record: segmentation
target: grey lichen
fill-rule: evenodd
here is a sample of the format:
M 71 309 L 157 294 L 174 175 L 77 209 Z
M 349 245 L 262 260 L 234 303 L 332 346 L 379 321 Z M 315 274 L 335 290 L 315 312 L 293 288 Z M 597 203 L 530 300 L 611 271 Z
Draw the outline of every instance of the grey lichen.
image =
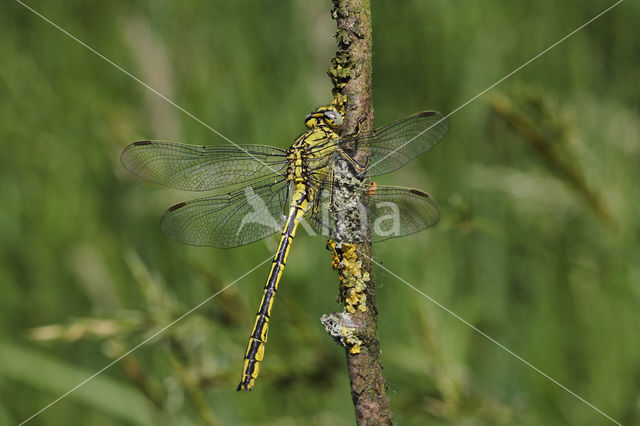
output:
M 360 328 L 349 313 L 344 312 L 342 313 L 334 313 L 322 316 L 321 321 L 326 331 L 342 346 L 349 349 L 350 353 L 355 354 L 360 352 L 363 342 L 355 333 Z
M 369 237 L 369 230 L 366 203 L 362 198 L 368 187 L 364 176 L 358 176 L 353 167 L 348 161 L 340 159 L 335 162 L 334 169 L 334 185 L 332 195 L 332 201 L 331 210 L 334 220 L 335 228 L 332 237 L 338 242 L 360 243 L 366 241 Z

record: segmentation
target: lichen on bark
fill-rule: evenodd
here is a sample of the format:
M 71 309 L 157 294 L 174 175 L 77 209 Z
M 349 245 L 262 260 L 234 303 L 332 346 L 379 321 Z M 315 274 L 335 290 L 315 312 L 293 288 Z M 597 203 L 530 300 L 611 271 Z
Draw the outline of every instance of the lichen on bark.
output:
M 352 397 L 358 424 L 391 424 L 391 416 L 386 390 L 386 383 L 382 375 L 377 323 L 377 312 L 374 281 L 371 272 L 371 243 L 367 210 L 368 201 L 367 197 L 368 175 L 356 170 L 350 162 L 340 159 L 335 163 L 331 211 L 335 228 L 331 244 L 333 252 L 332 265 L 338 270 L 340 282 L 340 301 L 346 306 L 343 312 L 323 316 L 323 323 L 328 333 L 345 348 Z M 334 0 L 331 14 L 337 25 L 337 52 L 331 63 L 328 74 L 333 84 L 333 104 L 344 117 L 341 136 L 350 135 L 371 130 L 373 119 L 371 92 L 371 20 L 369 0 Z M 365 165 L 370 153 L 355 145 L 343 148 L 358 164 Z

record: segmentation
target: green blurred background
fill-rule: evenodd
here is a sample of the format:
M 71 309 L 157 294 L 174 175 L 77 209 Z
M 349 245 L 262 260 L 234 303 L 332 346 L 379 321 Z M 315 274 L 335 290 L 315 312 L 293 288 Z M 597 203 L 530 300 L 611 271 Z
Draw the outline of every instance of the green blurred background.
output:
M 434 150 L 378 182 L 417 187 L 432 194 L 442 206 L 442 221 L 428 232 L 379 244 L 375 259 L 623 424 L 640 424 L 640 246 L 639 39 L 640 5 L 627 1 L 451 117 L 449 134 Z M 231 250 L 186 247 L 163 237 L 158 220 L 167 206 L 197 195 L 170 190 L 135 178 L 119 165 L 119 153 L 130 142 L 142 139 L 166 139 L 201 145 L 226 142 L 17 3 L 0 4 L 0 198 L 0 424 L 14 424 L 26 418 L 153 333 L 269 257 L 275 246 L 274 239 Z M 194 313 L 35 418 L 31 424 L 179 424 L 346 425 L 355 423 L 342 351 L 322 330 L 319 316 L 337 309 L 337 278 L 322 238 L 302 236 L 295 241 L 275 306 L 265 363 L 252 393 L 235 393 L 247 337 L 268 269 L 266 263 Z M 51 2 L 33 0 L 28 4 L 237 143 L 263 143 L 285 148 L 303 129 L 303 116 L 331 99 L 327 69 L 335 48 L 329 1 Z M 395 421 L 404 425 L 611 424 L 607 419 L 379 268 L 376 272 L 382 353 Z M 374 47 L 374 100 L 377 127 L 423 109 L 451 111 L 610 5 L 604 1 L 533 2 L 373 1 Z

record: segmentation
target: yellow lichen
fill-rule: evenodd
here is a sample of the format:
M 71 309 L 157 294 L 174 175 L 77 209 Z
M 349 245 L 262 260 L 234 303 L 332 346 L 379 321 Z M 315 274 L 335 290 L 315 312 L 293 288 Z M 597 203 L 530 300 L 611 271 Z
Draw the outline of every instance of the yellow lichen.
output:
M 366 296 L 367 282 L 370 281 L 370 273 L 362 270 L 362 261 L 357 259 L 357 254 L 355 246 L 351 244 L 342 244 L 338 247 L 335 242 L 330 240 L 327 245 L 333 252 L 331 266 L 339 272 L 339 279 L 341 283 L 341 301 L 345 304 L 345 308 L 348 312 L 353 313 L 357 311 L 364 312 L 367 310 L 366 303 Z
M 355 333 L 358 329 L 351 327 L 342 327 L 342 334 L 344 337 L 344 341 L 347 345 L 351 346 L 349 350 L 353 355 L 361 352 L 361 346 L 364 342 L 356 336 Z
M 358 311 L 363 312 L 367 311 L 366 300 L 367 281 L 370 281 L 370 273 L 362 270 L 362 261 L 357 259 L 357 252 L 354 245 L 345 243 L 337 244 L 333 240 L 328 240 L 326 247 L 332 251 L 332 259 L 331 264 L 332 268 L 338 271 L 340 283 L 340 301 L 344 303 L 345 311 L 349 314 L 353 314 Z M 352 327 L 343 326 L 341 330 L 342 338 L 340 339 L 353 355 L 359 353 L 364 342 L 356 336 L 357 329 Z

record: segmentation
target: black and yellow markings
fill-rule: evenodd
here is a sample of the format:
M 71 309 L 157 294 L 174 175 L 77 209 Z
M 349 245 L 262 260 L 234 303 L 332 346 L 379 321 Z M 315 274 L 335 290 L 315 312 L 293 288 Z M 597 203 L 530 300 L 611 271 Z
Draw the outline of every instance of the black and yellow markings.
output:
M 163 232 L 171 238 L 190 245 L 226 248 L 242 246 L 267 237 L 273 229 L 269 225 L 244 228 L 245 219 L 256 219 L 258 224 L 270 224 L 275 215 L 288 214 L 268 277 L 244 358 L 241 381 L 237 389 L 250 390 L 254 385 L 264 353 L 273 303 L 297 227 L 302 217 L 309 213 L 313 223 L 325 231 L 331 231 L 332 225 L 320 219 L 320 203 L 332 204 L 334 192 L 333 180 L 338 160 L 346 160 L 358 174 L 367 166 L 358 164 L 349 154 L 354 145 L 371 152 L 370 173 L 374 177 L 394 170 L 433 147 L 447 132 L 446 118 L 435 112 L 425 112 L 413 115 L 371 132 L 340 138 L 337 131 L 343 125 L 344 99 L 340 98 L 331 106 L 319 107 L 305 118 L 306 131 L 297 137 L 288 150 L 264 145 L 224 146 L 200 146 L 161 141 L 142 141 L 131 144 L 122 152 L 121 159 L 123 166 L 142 178 L 177 189 L 192 191 L 221 190 L 221 194 L 180 203 L 168 209 L 161 221 Z M 415 233 L 438 222 L 439 216 L 437 205 L 427 194 L 408 188 L 370 186 L 368 195 L 373 200 L 398 202 L 402 206 L 400 231 L 391 235 L 376 235 L 378 240 Z M 361 263 L 349 249 L 343 246 L 339 263 L 347 290 L 341 295 L 349 311 L 366 310 L 366 283 L 369 278 L 366 271 L 361 271 Z M 348 330 L 340 332 L 355 352 L 358 343 L 347 334 Z M 264 208 L 256 209 L 259 199 L 265 202 Z
M 281 237 L 264 290 L 262 299 L 257 314 L 255 323 L 249 339 L 242 370 L 241 380 L 236 390 L 251 390 L 259 373 L 259 365 L 264 357 L 264 351 L 272 307 L 278 287 L 279 282 L 283 272 L 296 229 L 308 206 L 308 195 L 305 186 L 298 184 L 290 208 L 288 219 Z

